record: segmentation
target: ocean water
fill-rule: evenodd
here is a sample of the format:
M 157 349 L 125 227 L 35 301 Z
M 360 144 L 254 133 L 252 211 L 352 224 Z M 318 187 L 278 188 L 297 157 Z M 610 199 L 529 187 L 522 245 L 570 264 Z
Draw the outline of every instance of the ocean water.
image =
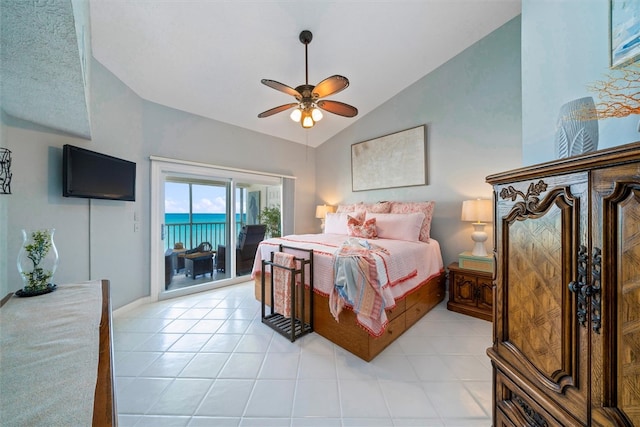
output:
M 164 240 L 165 242 L 164 247 L 168 249 L 173 248 L 176 242 L 181 242 L 186 249 L 191 249 L 203 242 L 207 242 L 211 243 L 214 249 L 220 244 L 225 244 L 226 234 L 226 214 L 222 213 L 197 213 L 192 215 L 192 224 L 189 225 L 189 213 L 165 213 Z M 241 223 L 246 222 L 246 215 L 236 214 L 236 224 L 235 222 L 236 233 L 238 233 L 241 227 Z
M 193 223 L 226 223 L 226 213 L 194 213 L 193 216 Z M 165 224 L 184 224 L 189 223 L 189 213 L 165 213 Z M 241 216 L 240 214 L 236 214 L 236 222 L 240 222 L 243 217 L 246 221 L 246 214 Z

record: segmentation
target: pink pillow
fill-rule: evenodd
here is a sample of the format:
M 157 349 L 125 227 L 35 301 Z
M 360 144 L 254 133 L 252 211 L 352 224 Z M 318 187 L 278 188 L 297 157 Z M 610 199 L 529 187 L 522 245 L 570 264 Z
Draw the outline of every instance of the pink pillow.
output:
M 336 210 L 336 213 L 343 213 L 354 212 L 355 210 L 355 204 L 351 204 L 347 205 L 339 204 Z
M 390 213 L 391 209 L 391 202 L 385 202 L 379 202 L 375 203 L 367 204 L 366 203 L 362 205 L 365 211 L 369 213 Z
M 348 226 L 349 236 L 353 237 L 357 237 L 369 239 L 373 239 L 377 238 L 376 218 L 372 218 L 365 221 L 360 220 L 351 216 L 348 216 Z
M 421 212 L 415 212 L 406 214 L 383 214 L 367 213 L 366 220 L 375 219 L 377 228 L 377 234 L 379 238 L 384 238 L 388 239 L 412 241 L 419 241 L 421 228 L 425 215 Z
M 348 235 L 349 231 L 347 226 L 349 214 L 343 213 L 327 213 L 325 220 L 325 224 L 324 233 L 329 234 L 341 234 Z M 358 212 L 356 213 L 352 213 L 350 214 L 362 222 L 364 219 L 364 212 Z
M 392 202 L 391 213 L 405 213 L 422 212 L 424 216 L 420 232 L 420 241 L 428 242 L 430 238 L 430 232 L 431 224 L 435 202 L 431 201 L 424 202 Z

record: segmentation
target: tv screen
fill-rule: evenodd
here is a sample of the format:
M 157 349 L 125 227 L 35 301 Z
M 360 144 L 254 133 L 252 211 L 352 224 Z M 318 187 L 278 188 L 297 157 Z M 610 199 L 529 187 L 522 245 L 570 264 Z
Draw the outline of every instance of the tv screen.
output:
M 135 201 L 136 163 L 114 157 L 67 144 L 63 148 L 63 197 L 74 197 L 131 201 Z

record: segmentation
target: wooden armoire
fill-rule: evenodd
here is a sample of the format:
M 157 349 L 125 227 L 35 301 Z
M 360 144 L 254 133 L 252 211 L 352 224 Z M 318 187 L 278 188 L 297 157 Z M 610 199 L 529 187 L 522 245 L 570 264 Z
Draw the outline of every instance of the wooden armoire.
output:
M 550 162 L 489 176 L 486 181 L 493 185 L 495 206 L 495 250 L 496 260 L 493 346 L 487 350 L 493 366 L 493 427 L 516 426 L 555 427 L 560 426 L 640 426 L 640 142 Z

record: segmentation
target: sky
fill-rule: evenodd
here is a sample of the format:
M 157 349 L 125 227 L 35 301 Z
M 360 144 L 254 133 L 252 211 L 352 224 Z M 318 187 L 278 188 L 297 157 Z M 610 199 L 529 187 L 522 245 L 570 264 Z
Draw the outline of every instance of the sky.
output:
M 193 185 L 192 189 L 193 193 L 193 213 L 226 213 L 226 188 L 218 186 Z M 188 184 L 180 183 L 165 182 L 165 213 L 189 213 L 189 201 Z M 239 212 L 239 205 L 235 210 Z

